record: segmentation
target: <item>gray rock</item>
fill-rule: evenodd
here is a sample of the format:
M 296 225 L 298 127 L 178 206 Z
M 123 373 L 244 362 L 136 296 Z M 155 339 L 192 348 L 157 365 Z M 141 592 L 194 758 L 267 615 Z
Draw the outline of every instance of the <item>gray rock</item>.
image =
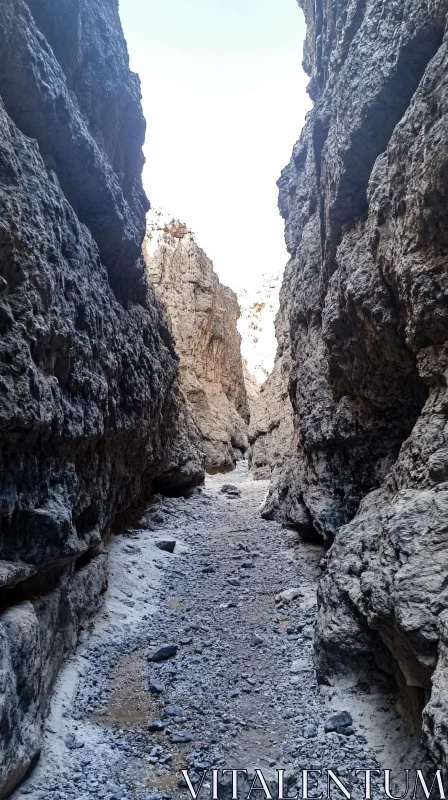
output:
M 148 730 L 153 731 L 161 731 L 165 729 L 166 725 L 166 723 L 162 720 L 159 718 L 157 718 L 153 720 L 148 724 Z
M 275 600 L 276 604 L 282 602 L 288 604 L 299 597 L 303 596 L 303 592 L 301 589 L 292 587 L 285 590 L 276 595 Z
M 169 643 L 152 647 L 148 650 L 147 657 L 148 661 L 158 662 L 167 660 L 173 657 L 177 654 L 178 649 L 178 645 L 173 643 Z
M 178 731 L 172 733 L 170 738 L 172 743 L 188 743 L 194 741 L 193 733 L 187 730 L 182 731 Z
M 220 488 L 220 493 L 228 496 L 234 498 L 240 497 L 241 495 L 241 491 L 237 486 L 230 484 L 225 484 Z
M 307 660 L 305 659 L 297 659 L 292 662 L 290 669 L 290 672 L 294 675 L 310 670 L 311 668 Z
M 164 707 L 163 712 L 166 716 L 173 717 L 184 717 L 185 715 L 185 711 L 179 706 L 170 704 Z
M 165 690 L 165 685 L 160 681 L 159 681 L 152 679 L 148 684 L 150 692 L 157 695 L 162 694 Z
M 316 725 L 311 723 L 307 723 L 303 728 L 302 734 L 305 739 L 309 739 L 316 738 L 318 734 L 318 731 Z
M 349 712 L 345 711 L 341 711 L 333 714 L 326 720 L 325 727 L 326 732 L 338 731 L 338 728 L 344 728 L 344 729 L 348 726 L 352 726 L 353 722 L 352 717 Z
M 176 545 L 176 540 L 160 540 L 155 543 L 157 548 L 161 550 L 172 554 L 174 552 Z
M 65 743 L 67 748 L 73 750 L 80 749 L 84 747 L 84 742 L 80 740 L 77 739 L 73 734 L 69 734 L 65 739 Z

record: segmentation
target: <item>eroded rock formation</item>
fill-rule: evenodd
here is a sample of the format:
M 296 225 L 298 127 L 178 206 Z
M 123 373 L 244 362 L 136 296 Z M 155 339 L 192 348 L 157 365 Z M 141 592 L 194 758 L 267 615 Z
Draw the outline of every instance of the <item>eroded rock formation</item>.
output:
M 290 367 L 289 386 L 296 428 L 293 470 L 287 467 L 276 488 L 280 513 L 300 530 L 311 528 L 324 542 L 333 543 L 320 589 L 317 641 L 319 679 L 331 681 L 334 671 L 378 665 L 395 676 L 410 725 L 419 728 L 423 712 L 424 739 L 440 765 L 448 761 L 447 571 L 448 565 L 448 232 L 446 211 L 448 195 L 448 81 L 447 0 L 423 3 L 418 0 L 353 0 L 341 3 L 324 0 L 301 0 L 308 27 L 304 61 L 315 105 L 279 183 L 281 212 L 286 222 L 286 239 L 291 258 L 287 278 Z
M 241 354 L 241 338 L 236 327 L 240 312 L 236 293 L 220 283 L 210 260 L 196 243 L 193 234 L 182 224 L 173 220 L 166 224 L 157 220 L 150 224 L 144 246 L 144 252 L 149 279 L 167 314 L 179 359 L 181 384 L 189 403 L 200 434 L 207 470 L 211 472 L 231 469 L 248 448 L 247 427 L 249 420 L 249 410 Z
M 129 72 L 128 58 L 115 0 L 0 0 L 0 434 L 1 440 L 0 537 L 0 798 L 7 795 L 39 752 L 42 722 L 58 668 L 75 644 L 82 619 L 94 612 L 106 582 L 106 556 L 101 542 L 121 513 L 153 489 L 173 489 L 200 481 L 203 475 L 200 454 L 188 437 L 183 420 L 187 414 L 176 386 L 177 367 L 172 340 L 160 309 L 145 279 L 141 252 L 147 205 L 141 182 L 144 129 L 138 78 Z

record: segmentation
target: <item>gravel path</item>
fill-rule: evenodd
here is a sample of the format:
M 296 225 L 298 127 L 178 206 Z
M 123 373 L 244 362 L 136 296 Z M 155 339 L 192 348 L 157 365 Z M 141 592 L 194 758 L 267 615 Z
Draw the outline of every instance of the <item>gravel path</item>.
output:
M 373 766 L 381 753 L 370 735 L 375 714 L 387 713 L 394 729 L 401 727 L 389 705 L 392 698 L 364 697 L 353 684 L 342 697 L 330 689 L 318 692 L 313 665 L 313 631 L 319 563 L 324 553 L 319 547 L 299 542 L 297 535 L 261 518 L 260 510 L 268 484 L 250 480 L 243 464 L 232 475 L 208 477 L 205 488 L 180 499 L 158 498 L 134 530 L 115 538 L 110 553 L 110 588 L 99 616 L 83 635 L 78 651 L 61 674 L 48 723 L 41 760 L 30 778 L 14 795 L 39 800 L 89 800 L 95 798 L 138 800 L 192 797 L 179 783 L 181 768 L 190 768 L 193 783 L 207 767 L 262 769 L 265 775 L 275 775 L 275 769 L 285 769 L 292 790 L 294 778 L 302 768 L 337 768 L 342 778 L 351 767 Z M 324 731 L 325 724 L 335 710 L 348 710 L 355 721 L 346 734 Z M 172 645 L 173 655 L 162 661 L 149 660 L 162 645 Z M 159 548 L 162 543 L 175 542 L 174 553 Z M 200 797 L 209 797 L 206 778 Z M 380 737 L 384 748 L 385 725 Z

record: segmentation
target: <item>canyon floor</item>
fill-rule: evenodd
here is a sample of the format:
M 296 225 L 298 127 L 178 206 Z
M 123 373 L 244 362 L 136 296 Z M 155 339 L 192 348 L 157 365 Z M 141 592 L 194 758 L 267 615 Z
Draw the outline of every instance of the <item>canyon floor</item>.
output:
M 208 477 L 205 486 L 184 498 L 160 498 L 142 513 L 140 523 L 114 539 L 110 547 L 110 583 L 100 614 L 82 634 L 79 647 L 60 675 L 46 726 L 44 748 L 32 774 L 13 796 L 35 800 L 89 800 L 95 798 L 145 800 L 192 797 L 188 789 L 179 784 L 182 768 L 188 768 L 194 783 L 207 768 L 262 769 L 265 775 L 274 777 L 276 769 L 285 769 L 291 795 L 295 796 L 294 777 L 304 768 L 336 769 L 342 780 L 351 768 L 412 766 L 415 753 L 393 708 L 393 697 L 377 687 L 360 686 L 353 677 L 342 687 L 317 687 L 313 664 L 313 630 L 316 608 L 316 588 L 323 548 L 299 541 L 297 534 L 260 517 L 268 483 L 251 481 L 244 463 L 231 474 Z M 346 710 L 353 716 L 353 734 L 325 733 L 325 725 L 332 712 Z M 155 646 L 175 644 L 176 654 L 164 661 L 149 660 Z M 208 772 L 199 797 L 210 797 Z M 167 541 L 175 541 L 174 553 L 159 548 Z M 289 589 L 298 589 L 279 600 L 278 595 Z M 229 788 L 219 796 L 232 797 Z

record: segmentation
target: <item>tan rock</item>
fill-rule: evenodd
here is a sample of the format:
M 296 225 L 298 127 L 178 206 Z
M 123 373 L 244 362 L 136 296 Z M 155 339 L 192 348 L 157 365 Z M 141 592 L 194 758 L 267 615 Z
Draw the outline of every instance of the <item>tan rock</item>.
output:
M 249 407 L 241 357 L 241 338 L 236 327 L 240 312 L 236 294 L 229 288 L 221 284 L 210 260 L 196 243 L 192 232 L 183 224 L 175 220 L 165 223 L 157 216 L 149 222 L 144 247 L 144 255 L 149 279 L 166 312 L 180 362 L 180 380 L 199 431 L 206 462 L 206 469 L 210 472 L 232 469 L 248 448 Z

